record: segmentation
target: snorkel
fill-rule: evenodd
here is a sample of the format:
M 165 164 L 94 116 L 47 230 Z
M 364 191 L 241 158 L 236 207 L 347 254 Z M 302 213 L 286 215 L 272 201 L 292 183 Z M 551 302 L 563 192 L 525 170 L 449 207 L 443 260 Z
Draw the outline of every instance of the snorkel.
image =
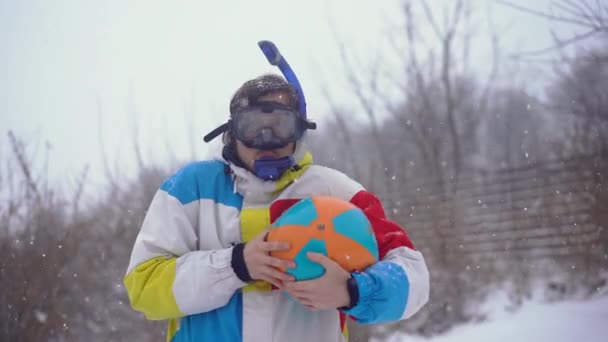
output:
M 304 134 L 303 132 L 308 129 L 315 129 L 317 125 L 312 122 L 307 121 L 306 108 L 306 103 L 303 91 L 299 81 L 293 70 L 286 60 L 279 51 L 275 44 L 270 41 L 264 40 L 257 43 L 259 47 L 270 64 L 278 67 L 286 80 L 293 89 L 297 98 L 297 115 L 296 112 L 296 108 L 293 108 L 293 114 L 298 116 L 300 121 L 299 126 L 301 130 L 299 134 Z M 266 157 L 254 161 L 253 172 L 257 177 L 266 180 L 277 180 L 287 170 L 295 165 L 295 161 L 292 155 L 280 158 Z M 204 137 L 204 141 L 208 142 L 221 134 L 229 131 L 238 137 L 238 130 L 248 126 L 235 125 L 235 121 L 230 120 L 212 131 Z M 262 145 L 254 148 L 265 150 L 270 150 L 277 147 L 266 146 Z M 244 139 L 243 143 L 249 147 L 255 147 L 249 145 Z
M 270 64 L 278 67 L 287 81 L 295 88 L 298 100 L 298 111 L 302 119 L 306 120 L 306 103 L 303 91 L 299 81 L 293 70 L 287 61 L 279 51 L 275 44 L 270 41 L 264 40 L 257 43 Z M 296 163 L 292 156 L 287 156 L 278 159 L 267 157 L 254 161 L 255 172 L 257 176 L 265 180 L 275 180 L 279 178 L 283 172 L 290 168 Z
M 287 81 L 295 88 L 297 94 L 299 106 L 298 111 L 303 119 L 306 119 L 306 102 L 302 88 L 296 75 L 291 67 L 275 45 L 270 41 L 265 40 L 258 42 L 258 45 L 264 54 L 270 64 L 278 67 Z

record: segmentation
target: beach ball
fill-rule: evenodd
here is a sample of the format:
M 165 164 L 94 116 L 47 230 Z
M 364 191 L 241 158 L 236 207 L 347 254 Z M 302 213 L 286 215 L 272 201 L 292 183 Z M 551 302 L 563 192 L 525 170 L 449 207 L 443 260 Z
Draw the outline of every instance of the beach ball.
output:
M 294 261 L 297 267 L 281 271 L 292 275 L 298 280 L 309 280 L 322 276 L 325 271 L 321 265 L 308 259 L 305 253 L 310 252 L 321 253 L 336 262 L 349 272 L 361 271 L 378 261 L 379 255 L 376 239 L 371 224 L 361 209 L 349 202 L 337 198 L 324 196 L 312 196 L 299 201 L 283 213 L 274 223 L 272 228 L 267 237 L 267 241 L 282 241 L 289 242 L 291 247 L 289 251 L 272 252 L 271 256 Z

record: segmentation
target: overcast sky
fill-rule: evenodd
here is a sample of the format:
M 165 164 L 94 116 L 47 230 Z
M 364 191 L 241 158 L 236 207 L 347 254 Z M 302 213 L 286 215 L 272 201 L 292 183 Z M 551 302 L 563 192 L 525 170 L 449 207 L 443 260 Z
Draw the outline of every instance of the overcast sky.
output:
M 190 158 L 190 131 L 196 139 L 195 159 L 204 157 L 206 150 L 201 136 L 226 119 L 229 98 L 242 82 L 265 72 L 278 71 L 268 64 L 256 45 L 258 40 L 269 39 L 275 42 L 294 68 L 304 86 L 310 115 L 321 119 L 328 108 L 319 88 L 325 84 L 334 95 L 336 102 L 347 104 L 353 101 L 344 90 L 345 84 L 331 23 L 348 50 L 363 60 L 371 60 L 386 41 L 387 33 L 400 24 L 399 1 L 349 1 L 345 0 L 265 1 L 172 1 L 0 0 L 0 156 L 7 157 L 6 132 L 10 129 L 30 143 L 51 144 L 51 172 L 56 178 L 75 177 L 86 163 L 91 165 L 93 179 L 99 179 L 101 168 L 100 131 L 110 161 L 117 161 L 126 172 L 131 170 L 133 130 L 130 125 L 129 108 L 135 108 L 139 135 L 146 161 L 167 161 L 166 142 L 170 143 L 180 158 Z M 503 38 L 505 45 L 512 51 L 539 48 L 550 44 L 549 27 L 546 21 L 485 1 L 473 1 L 479 8 L 489 7 L 499 29 L 509 27 Z M 482 69 L 490 64 L 488 49 L 479 44 L 474 47 L 475 65 Z M 534 1 L 535 8 L 545 9 L 549 0 Z M 433 1 L 435 10 L 441 11 L 443 1 Z

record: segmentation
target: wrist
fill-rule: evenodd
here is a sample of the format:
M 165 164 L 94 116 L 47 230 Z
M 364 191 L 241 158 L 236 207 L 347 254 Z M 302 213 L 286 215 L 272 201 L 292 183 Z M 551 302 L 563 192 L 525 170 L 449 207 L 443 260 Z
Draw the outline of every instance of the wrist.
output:
M 347 304 L 340 308 L 340 309 L 344 310 L 348 310 L 351 309 L 358 304 L 359 298 L 359 291 L 357 282 L 356 278 L 351 275 L 350 275 L 346 282 Z
M 246 264 L 244 255 L 245 243 L 239 243 L 233 247 L 232 254 L 231 265 L 235 273 L 240 280 L 244 282 L 248 282 L 253 281 L 251 277 Z

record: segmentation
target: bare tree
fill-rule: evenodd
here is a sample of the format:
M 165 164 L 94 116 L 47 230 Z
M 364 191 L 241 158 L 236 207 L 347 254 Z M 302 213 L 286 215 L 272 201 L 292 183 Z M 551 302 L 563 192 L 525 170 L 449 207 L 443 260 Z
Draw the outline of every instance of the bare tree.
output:
M 533 15 L 549 20 L 555 23 L 568 24 L 578 27 L 582 32 L 566 37 L 561 37 L 553 31 L 551 32 L 554 40 L 554 45 L 538 50 L 526 52 L 524 55 L 534 55 L 543 54 L 553 50 L 562 49 L 566 47 L 586 41 L 599 36 L 604 36 L 608 35 L 608 4 L 604 1 L 578 0 L 556 0 L 551 2 L 551 6 L 547 11 L 533 9 L 515 4 L 509 1 L 499 0 L 498 3 L 518 10 Z M 608 58 L 608 56 L 603 56 L 603 58 Z
M 558 75 L 556 82 L 548 89 L 549 101 L 547 106 L 564 129 L 565 135 L 568 139 L 561 139 L 557 146 L 563 156 L 578 154 L 592 155 L 599 153 L 605 153 L 608 149 L 608 95 L 606 91 L 608 87 L 608 61 L 601 57 L 608 54 L 608 46 L 601 49 L 581 54 L 575 59 L 556 64 Z
M 442 14 L 433 11 L 427 2 L 403 1 L 403 29 L 392 36 L 393 55 L 402 63 L 400 72 L 388 71 L 384 74 L 379 66 L 387 59 L 377 55 L 369 68 L 356 65 L 357 58 L 338 41 L 348 83 L 354 96 L 370 123 L 368 131 L 371 154 L 366 155 L 369 164 L 379 164 L 375 169 L 391 171 L 372 175 L 372 183 L 379 184 L 390 215 L 406 215 L 419 206 L 430 207 L 434 223 L 429 228 L 434 234 L 431 254 L 434 258 L 431 267 L 434 284 L 434 298 L 425 311 L 406 324 L 407 329 L 429 334 L 445 330 L 454 323 L 470 319 L 464 311 L 464 301 L 456 300 L 468 281 L 462 275 L 462 269 L 466 264 L 465 257 L 450 258 L 452 248 L 456 248 L 454 238 L 446 235 L 445 221 L 449 227 L 459 225 L 464 215 L 452 202 L 457 200 L 460 178 L 474 167 L 474 157 L 480 153 L 479 129 L 492 103 L 494 80 L 498 73 L 499 49 L 497 35 L 491 30 L 489 38 L 493 54 L 492 68 L 482 83 L 469 69 L 470 43 L 475 28 L 470 25 L 473 8 L 466 1 L 457 1 L 446 5 Z M 388 328 L 375 329 L 380 337 L 402 328 L 402 323 Z M 384 84 L 393 85 L 397 97 L 389 97 Z M 357 336 L 365 339 L 369 332 L 356 327 Z M 431 27 L 431 35 L 426 34 L 420 27 Z M 351 126 L 353 130 L 366 131 L 361 128 Z M 407 216 L 402 222 L 408 228 Z M 353 131 L 353 135 L 366 136 Z
M 404 75 L 391 78 L 401 91 L 403 100 L 402 104 L 395 104 L 385 101 L 385 108 L 396 120 L 403 129 L 403 137 L 409 137 L 416 147 L 422 162 L 420 167 L 424 169 L 431 183 L 436 183 L 446 191 L 454 192 L 456 187 L 454 181 L 452 188 L 445 188 L 446 181 L 457 180 L 463 168 L 471 168 L 471 157 L 477 153 L 477 133 L 481 119 L 487 110 L 491 87 L 498 72 L 498 38 L 492 30 L 489 37 L 493 51 L 493 59 L 492 68 L 484 85 L 480 87 L 472 74 L 467 74 L 469 61 L 459 59 L 458 57 L 469 58 L 470 40 L 473 29 L 469 24 L 473 10 L 467 2 L 458 1 L 444 10 L 444 17 L 440 18 L 432 10 L 427 2 L 415 2 L 405 1 L 403 8 L 404 20 L 405 24 L 403 33 L 393 39 L 393 46 L 404 62 Z M 425 37 L 419 29 L 424 26 L 432 27 L 432 35 Z
M 125 290 L 121 285 L 133 242 L 152 197 L 167 173 L 164 169 L 152 166 L 145 166 L 133 180 L 116 178 L 108 179 L 108 184 L 116 184 L 103 196 L 83 205 L 83 194 L 87 181 L 86 166 L 75 181 L 76 187 L 73 193 L 65 193 L 58 190 L 58 186 L 50 185 L 46 165 L 34 161 L 28 145 L 9 132 L 8 142 L 13 152 L 0 167 L 0 286 L 2 290 L 0 297 L 0 340 L 38 341 L 45 340 L 98 340 L 102 341 L 149 340 L 161 337 L 165 328 L 163 322 L 151 322 L 140 318 L 129 306 Z
M 371 184 L 372 189 L 386 194 L 391 188 L 389 172 L 390 158 L 387 152 L 382 147 L 382 141 L 381 124 L 378 113 L 379 101 L 383 98 L 377 99 L 379 76 L 379 66 L 382 59 L 375 59 L 367 75 L 369 77 L 365 80 L 361 79 L 357 70 L 361 66 L 355 66 L 352 55 L 350 55 L 344 44 L 338 38 L 336 41 L 340 54 L 341 60 L 345 69 L 347 78 L 355 97 L 369 121 L 370 125 L 370 131 L 373 145 L 377 150 L 377 155 L 380 167 L 374 166 L 370 168 L 372 174 L 371 178 L 381 180 Z M 334 113 L 336 118 L 341 118 L 340 113 Z M 379 188 L 375 188 L 376 184 L 381 184 Z M 333 108 L 336 108 L 334 104 Z
M 368 182 L 362 171 L 362 165 L 360 162 L 364 147 L 357 143 L 358 139 L 355 135 L 355 128 L 351 121 L 348 121 L 347 110 L 341 107 L 334 101 L 326 88 L 322 91 L 330 106 L 331 118 L 320 127 L 317 132 L 307 134 L 315 134 L 314 139 L 310 139 L 310 143 L 314 153 L 315 157 L 319 163 L 342 170 L 364 184 Z M 336 144 L 337 140 L 341 143 Z

